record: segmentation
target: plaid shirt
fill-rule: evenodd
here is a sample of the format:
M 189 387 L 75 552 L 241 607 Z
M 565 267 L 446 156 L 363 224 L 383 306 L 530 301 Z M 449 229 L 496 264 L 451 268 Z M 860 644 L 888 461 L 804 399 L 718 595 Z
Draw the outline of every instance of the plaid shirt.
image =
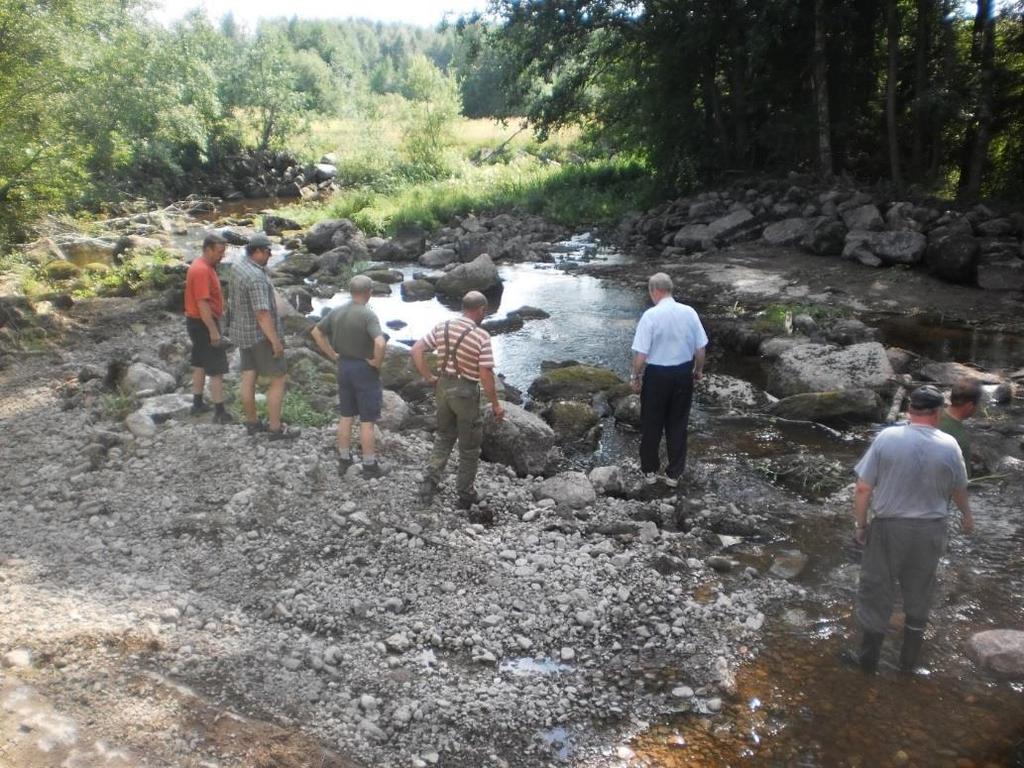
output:
M 277 310 L 274 288 L 265 269 L 244 254 L 232 267 L 229 284 L 229 305 L 228 334 L 232 342 L 241 348 L 252 347 L 266 339 L 256 320 L 257 311 L 269 310 L 279 338 L 283 339 L 283 326 Z

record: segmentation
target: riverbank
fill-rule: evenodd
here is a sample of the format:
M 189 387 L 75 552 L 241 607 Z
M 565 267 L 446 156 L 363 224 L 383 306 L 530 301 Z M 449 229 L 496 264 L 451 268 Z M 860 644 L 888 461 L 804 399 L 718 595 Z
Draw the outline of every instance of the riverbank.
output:
M 885 270 L 754 243 L 708 249 L 694 258 L 653 259 L 644 251 L 613 256 L 585 237 L 573 249 L 556 241 L 572 232 L 513 218 L 462 222 L 424 237 L 416 255 L 449 261 L 449 272 L 516 229 L 521 238 L 495 273 L 504 282 L 496 322 L 541 295 L 546 314 L 496 336 L 499 361 L 529 400 L 542 401 L 546 387 L 531 388 L 546 359 L 567 360 L 575 339 L 591 330 L 576 359 L 608 370 L 587 371 L 579 410 L 598 413 L 599 448 L 570 446 L 547 405 L 518 415 L 540 444 L 498 454 L 537 457 L 536 469 L 484 462 L 481 481 L 490 513 L 469 518 L 454 511 L 449 487 L 432 509 L 418 509 L 412 494 L 429 445 L 430 404 L 396 366 L 391 426 L 381 436 L 391 475 L 369 482 L 333 471 L 331 427 L 307 428 L 296 445 L 279 447 L 186 416 L 176 395 L 188 379 L 184 328 L 164 296 L 84 300 L 62 313 L 61 343 L 8 357 L 0 413 L 13 439 L 2 463 L 3 588 L 0 649 L 16 651 L 4 680 L 30 685 L 91 735 L 124 749 L 140 765 L 303 765 L 349 758 L 370 765 L 518 765 L 725 764 L 733 752 L 767 763 L 797 742 L 786 735 L 774 752 L 759 753 L 744 729 L 750 674 L 772 686 L 778 627 L 797 627 L 800 644 L 841 643 L 854 568 L 845 547 L 849 498 L 844 475 L 870 436 L 871 418 L 827 428 L 781 420 L 766 410 L 778 348 L 828 344 L 839 350 L 877 343 L 894 369 L 877 391 L 890 397 L 935 364 L 976 361 L 1002 382 L 1019 380 L 1020 297 L 941 283 L 921 272 Z M 628 406 L 614 386 L 626 353 L 618 349 L 643 306 L 643 279 L 659 267 L 671 271 L 684 299 L 697 302 L 715 340 L 710 371 L 722 379 L 698 395 L 687 494 L 646 497 L 636 491 Z M 933 678 L 942 692 L 966 683 L 976 702 L 1012 701 L 1012 688 L 979 676 L 960 651 L 959 641 L 997 616 L 1006 626 L 1022 626 L 1019 533 L 1020 400 L 992 405 L 971 425 L 986 473 L 1001 474 L 979 502 L 977 547 L 955 540 L 950 568 L 966 580 L 979 567 L 992 577 L 971 601 L 945 600 L 937 615 L 958 629 L 935 642 Z M 336 299 L 338 276 L 309 287 L 306 276 L 330 273 L 330 257 L 388 246 L 340 225 L 320 233 L 332 248 L 298 258 L 278 276 L 283 294 L 326 304 Z M 172 401 L 156 424 L 130 430 L 113 417 L 114 378 L 133 362 L 169 376 Z M 307 320 L 297 312 L 289 322 L 295 388 L 329 406 L 330 373 L 303 346 Z M 657 752 L 660 729 L 628 748 L 625 743 L 672 712 L 670 739 L 692 727 L 712 736 L 694 751 Z M 442 272 L 399 258 L 376 268 L 379 291 L 417 270 L 434 296 Z M 418 315 L 445 311 L 441 302 L 377 298 L 413 338 Z M 228 712 L 247 717 L 250 753 L 230 743 L 214 724 L 241 722 Z M 936 315 L 967 341 L 958 347 L 932 343 Z M 779 733 L 800 717 L 791 696 L 778 703 Z M 1012 723 L 1002 718 L 985 732 L 1012 739 Z M 799 664 L 798 688 L 809 687 L 816 667 Z M 894 321 L 908 343 L 904 359 L 894 352 Z M 809 558 L 786 578 L 772 565 L 795 567 L 794 548 Z M 296 740 L 269 763 L 274 743 L 285 734 Z M 190 692 L 178 708 L 163 704 L 181 685 Z M 617 465 L 590 478 L 560 471 Z M 285 243 L 309 245 L 309 232 L 285 234 Z M 242 237 L 244 216 L 230 225 Z M 956 757 L 974 755 L 967 741 Z

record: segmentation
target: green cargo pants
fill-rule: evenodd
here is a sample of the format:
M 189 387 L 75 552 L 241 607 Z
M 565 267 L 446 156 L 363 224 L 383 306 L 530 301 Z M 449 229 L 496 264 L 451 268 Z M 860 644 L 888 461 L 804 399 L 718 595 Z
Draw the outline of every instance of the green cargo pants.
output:
M 482 440 L 482 420 L 480 408 L 480 385 L 470 380 L 443 375 L 438 381 L 436 389 L 437 426 L 432 453 L 428 463 L 427 477 L 437 485 L 457 439 L 459 446 L 459 462 L 456 485 L 457 492 L 461 495 L 470 494 L 473 490 L 478 466 Z

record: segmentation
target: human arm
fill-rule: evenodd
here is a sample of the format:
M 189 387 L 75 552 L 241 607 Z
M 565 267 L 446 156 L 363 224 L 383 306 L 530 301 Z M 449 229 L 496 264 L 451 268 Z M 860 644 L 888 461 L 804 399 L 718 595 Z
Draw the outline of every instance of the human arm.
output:
M 966 487 L 955 490 L 952 494 L 952 499 L 962 513 L 962 532 L 966 535 L 971 535 L 974 531 L 974 525 L 973 516 L 970 508 L 969 499 Z
M 325 334 L 318 326 L 314 326 L 311 332 L 311 336 L 323 354 L 329 359 L 336 362 L 339 356 L 330 344 Z
M 210 301 L 207 299 L 198 299 L 197 304 L 201 320 L 208 330 L 212 346 L 219 346 L 220 342 L 221 336 L 217 321 L 212 310 Z
M 631 386 L 634 393 L 640 393 L 642 385 L 642 377 L 647 358 L 646 354 L 639 352 L 634 352 L 631 368 Z
M 283 356 L 283 344 L 281 340 L 278 336 L 274 321 L 270 311 L 265 309 L 261 309 L 256 311 L 255 315 L 257 323 L 271 345 L 274 358 Z
M 866 542 L 868 523 L 868 513 L 873 490 L 873 486 L 859 478 L 856 483 L 854 495 L 854 517 L 856 528 L 855 538 L 858 543 L 862 545 Z
M 421 376 L 427 383 L 432 385 L 436 383 L 437 377 L 432 374 L 425 358 L 425 353 L 429 348 L 427 342 L 423 339 L 419 339 L 413 346 L 411 352 L 414 365 Z
M 703 376 L 703 370 L 706 358 L 706 345 L 697 349 L 694 355 L 693 379 L 696 381 L 700 381 Z
M 386 348 L 386 341 L 383 335 L 379 335 L 374 338 L 373 357 L 368 361 L 371 366 L 379 371 L 382 365 L 384 359 Z
M 503 420 L 505 412 L 498 399 L 494 373 L 492 368 L 480 367 L 479 372 L 481 385 L 487 398 L 491 404 L 495 420 L 499 422 Z

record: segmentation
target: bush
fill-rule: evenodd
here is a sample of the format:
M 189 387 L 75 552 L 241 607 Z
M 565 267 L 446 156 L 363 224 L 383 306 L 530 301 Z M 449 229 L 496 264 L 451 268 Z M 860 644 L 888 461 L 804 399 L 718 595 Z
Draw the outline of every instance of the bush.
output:
M 70 261 L 51 261 L 42 268 L 46 277 L 51 280 L 61 282 L 73 279 L 79 276 L 81 271 L 79 267 Z

